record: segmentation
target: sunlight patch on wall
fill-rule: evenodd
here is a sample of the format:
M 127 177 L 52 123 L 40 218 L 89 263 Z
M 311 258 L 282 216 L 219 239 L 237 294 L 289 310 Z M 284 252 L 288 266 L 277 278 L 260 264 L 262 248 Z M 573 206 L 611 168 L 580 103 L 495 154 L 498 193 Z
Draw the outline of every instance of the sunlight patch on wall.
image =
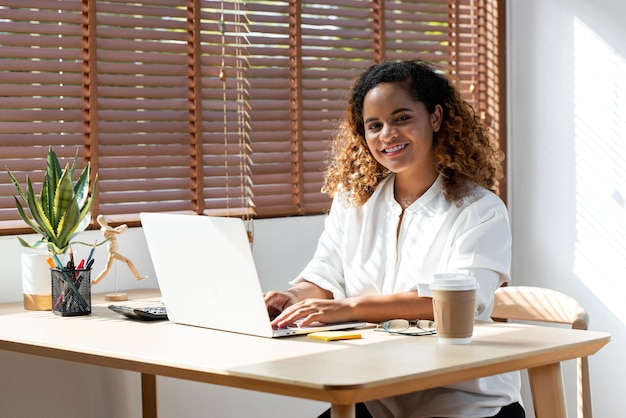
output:
M 603 303 L 626 325 L 626 232 L 626 60 L 579 19 L 574 19 L 574 100 L 576 175 L 576 234 L 574 272 Z

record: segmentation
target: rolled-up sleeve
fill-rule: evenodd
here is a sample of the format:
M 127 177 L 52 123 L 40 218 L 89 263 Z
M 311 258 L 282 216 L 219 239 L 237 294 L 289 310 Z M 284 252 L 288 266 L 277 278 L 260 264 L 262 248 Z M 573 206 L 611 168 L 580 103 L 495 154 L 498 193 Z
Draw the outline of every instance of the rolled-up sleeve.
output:
M 510 281 L 511 243 L 511 236 L 508 215 L 505 208 L 496 197 L 487 195 L 486 197 L 470 205 L 462 211 L 456 221 L 449 239 L 448 254 L 443 256 L 442 261 L 447 262 L 448 271 L 471 268 L 492 270 L 500 275 L 503 282 Z

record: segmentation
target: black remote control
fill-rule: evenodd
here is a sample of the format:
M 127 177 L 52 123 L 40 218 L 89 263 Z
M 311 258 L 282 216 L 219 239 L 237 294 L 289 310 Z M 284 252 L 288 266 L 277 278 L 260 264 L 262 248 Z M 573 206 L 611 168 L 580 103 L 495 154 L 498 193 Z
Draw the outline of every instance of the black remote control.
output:
M 164 306 L 145 307 L 137 307 L 118 305 L 109 305 L 108 308 L 120 314 L 132 319 L 136 319 L 149 321 L 160 320 L 164 320 L 168 319 L 166 309 Z

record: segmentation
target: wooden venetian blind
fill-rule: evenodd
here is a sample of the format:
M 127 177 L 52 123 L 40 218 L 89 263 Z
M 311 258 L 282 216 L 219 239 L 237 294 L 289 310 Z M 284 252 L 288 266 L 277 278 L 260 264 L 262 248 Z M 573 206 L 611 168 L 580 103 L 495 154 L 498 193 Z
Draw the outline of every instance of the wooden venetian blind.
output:
M 78 149 L 82 165 L 89 161 L 100 180 L 93 213 L 136 225 L 140 211 L 169 211 L 251 217 L 285 216 L 323 213 L 331 202 L 320 190 L 329 141 L 342 116 L 352 79 L 368 66 L 378 61 L 422 58 L 433 61 L 454 78 L 459 87 L 503 140 L 502 39 L 502 0 L 435 0 L 427 2 L 392 0 L 261 1 L 252 0 L 4 0 L 0 9 L 0 232 L 24 231 L 12 198 L 15 192 L 3 167 L 9 167 L 22 182 L 28 174 L 37 187 L 43 177 L 47 147 L 52 146 L 63 161 L 69 161 Z
M 13 198 L 16 192 L 4 168 L 9 167 L 19 179 L 24 179 L 28 173 L 37 187 L 43 179 L 47 146 L 53 146 L 60 157 L 73 157 L 77 149 L 82 149 L 84 142 L 84 87 L 86 80 L 83 65 L 83 42 L 84 38 L 82 5 L 78 2 L 60 2 L 53 8 L 46 8 L 43 1 L 38 2 L 37 8 L 23 7 L 24 0 L 3 1 L 0 11 L 0 221 L 8 227 L 22 224 L 14 221 L 20 219 Z
M 99 0 L 95 2 L 95 28 L 90 26 L 95 37 L 95 81 L 97 110 L 92 116 L 98 127 L 91 155 L 98 165 L 99 179 L 99 212 L 109 216 L 134 214 L 143 210 L 193 210 L 190 187 L 190 168 L 194 159 L 189 128 L 190 122 L 188 90 L 189 32 L 191 25 L 187 18 L 186 2 L 182 0 L 167 0 L 138 3 Z

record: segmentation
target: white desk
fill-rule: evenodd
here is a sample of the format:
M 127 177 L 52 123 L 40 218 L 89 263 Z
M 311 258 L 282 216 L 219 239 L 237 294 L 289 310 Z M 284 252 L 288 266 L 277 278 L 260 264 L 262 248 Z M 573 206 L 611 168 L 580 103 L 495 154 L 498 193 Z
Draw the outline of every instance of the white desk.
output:
M 592 355 L 610 341 L 607 333 L 501 323 L 477 325 L 471 345 L 447 346 L 438 345 L 435 336 L 415 337 L 396 336 L 364 330 L 362 339 L 326 343 L 303 336 L 278 339 L 269 339 L 179 325 L 168 322 L 141 322 L 126 319 L 110 311 L 94 296 L 92 314 L 88 316 L 67 318 L 57 316 L 48 311 L 24 311 L 19 304 L 0 305 L 0 349 L 113 368 L 141 372 L 142 378 L 143 412 L 145 418 L 156 417 L 156 376 L 164 376 L 322 401 L 330 403 L 333 417 L 354 418 L 354 403 L 363 401 L 415 391 L 513 370 L 528 369 L 537 418 L 567 418 L 560 365 L 561 361 Z M 142 297 L 155 295 L 144 291 Z

